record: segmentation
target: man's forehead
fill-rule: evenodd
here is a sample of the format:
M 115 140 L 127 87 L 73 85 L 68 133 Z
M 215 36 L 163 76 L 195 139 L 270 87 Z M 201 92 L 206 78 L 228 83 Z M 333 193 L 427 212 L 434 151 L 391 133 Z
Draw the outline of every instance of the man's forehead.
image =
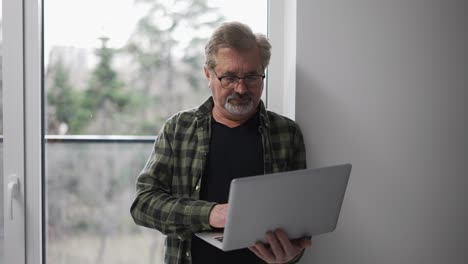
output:
M 258 74 L 262 71 L 260 67 L 244 68 L 238 68 L 234 67 L 232 68 L 220 68 L 219 73 L 219 74 L 226 75 L 247 74 Z
M 259 53 L 257 49 L 242 51 L 236 50 L 228 48 L 223 48 L 217 51 L 215 58 L 216 64 L 215 68 L 220 71 L 224 73 L 237 73 L 241 72 L 246 73 L 257 72 L 262 71 L 262 67 Z

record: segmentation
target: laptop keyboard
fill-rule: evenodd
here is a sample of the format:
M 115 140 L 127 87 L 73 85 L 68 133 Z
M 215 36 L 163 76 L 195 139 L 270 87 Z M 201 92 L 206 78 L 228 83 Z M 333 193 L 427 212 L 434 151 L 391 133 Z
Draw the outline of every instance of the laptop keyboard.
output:
M 213 238 L 219 241 L 219 242 L 223 242 L 223 236 L 217 236 L 219 237 L 215 237 Z

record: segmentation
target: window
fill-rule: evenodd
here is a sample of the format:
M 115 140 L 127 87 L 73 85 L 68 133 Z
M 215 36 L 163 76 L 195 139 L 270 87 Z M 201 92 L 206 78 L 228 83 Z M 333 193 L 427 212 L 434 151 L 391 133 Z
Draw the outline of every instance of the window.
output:
M 146 83 L 152 83 L 151 89 L 169 82 L 168 71 L 157 71 L 157 80 L 141 78 L 146 74 L 135 74 L 144 69 L 145 57 L 139 51 L 151 46 L 151 40 L 135 30 L 138 22 L 145 27 L 141 18 L 148 15 L 149 6 L 159 3 L 166 5 L 173 2 L 176 9 L 184 9 L 184 1 L 156 0 L 118 0 L 113 1 L 69 0 L 26 1 L 2 0 L 2 39 L 0 51 L 2 56 L 3 138 L 0 144 L 3 165 L 2 190 L 4 195 L 11 173 L 19 177 L 19 193 L 13 200 L 14 220 L 0 223 L 4 237 L 0 237 L 0 251 L 4 248 L 2 262 L 19 264 L 108 262 L 119 256 L 119 263 L 135 263 L 140 257 L 144 263 L 161 257 L 161 236 L 155 231 L 140 228 L 133 224 L 128 213 L 134 187 L 134 179 L 143 165 L 150 151 L 154 136 L 166 115 L 171 114 L 164 106 L 169 104 L 160 98 L 175 100 L 169 105 L 174 111 L 198 105 L 201 101 L 186 96 L 187 83 L 201 83 L 196 77 L 190 77 L 190 64 L 199 59 L 195 49 L 211 31 L 207 28 L 200 31 L 193 45 L 186 45 L 191 38 L 187 38 L 163 58 L 179 67 L 175 88 L 170 93 L 162 94 L 152 90 L 151 97 L 142 95 Z M 281 13 L 271 9 L 283 10 L 284 1 L 276 0 L 225 1 L 221 0 L 196 0 L 192 3 L 206 3 L 216 15 L 203 15 L 202 23 L 218 18 L 243 21 L 248 24 L 257 32 L 267 33 L 267 6 L 274 18 L 269 23 L 270 29 L 283 31 Z M 274 57 L 281 57 L 282 46 L 274 44 L 284 38 L 271 36 L 274 48 Z M 117 92 L 92 95 L 100 84 Z M 150 17 L 157 17 L 166 30 L 169 20 L 158 11 Z M 201 99 L 209 93 L 202 84 L 196 92 Z M 160 112 L 145 115 L 145 110 L 152 107 Z M 98 109 L 96 102 L 98 98 L 104 103 Z M 156 117 L 149 122 L 141 122 L 149 119 L 152 114 Z M 131 36 L 135 45 L 127 45 Z M 181 39 L 180 32 L 172 37 Z M 111 110 L 116 112 L 108 120 Z M 168 46 L 159 45 L 162 50 Z M 170 53 L 173 60 L 167 60 Z
M 154 135 L 166 119 L 179 110 L 196 107 L 209 96 L 202 68 L 204 61 L 204 44 L 214 28 L 224 20 L 240 20 L 251 25 L 254 31 L 267 33 L 267 0 L 249 1 L 227 1 L 215 0 L 181 1 L 161 0 L 157 1 L 111 0 L 95 1 L 47 0 L 44 7 L 44 51 L 45 65 L 46 135 Z M 112 16 L 106 14 L 112 8 Z
M 239 20 L 250 25 L 255 32 L 267 33 L 267 0 L 234 1 L 208 0 L 186 1 L 157 0 L 151 1 L 117 0 L 46 0 L 44 4 L 44 143 L 45 157 L 44 161 L 45 259 L 48 264 L 65 263 L 159 263 L 163 253 L 163 237 L 159 232 L 136 226 L 128 213 L 134 194 L 134 183 L 151 150 L 155 135 L 165 120 L 177 111 L 198 106 L 209 96 L 202 68 L 204 61 L 204 44 L 214 28 L 224 20 Z

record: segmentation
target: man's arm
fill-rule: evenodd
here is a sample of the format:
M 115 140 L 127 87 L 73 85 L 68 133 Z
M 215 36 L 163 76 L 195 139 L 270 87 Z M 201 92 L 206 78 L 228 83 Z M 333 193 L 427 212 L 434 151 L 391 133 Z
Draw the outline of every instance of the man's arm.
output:
M 210 229 L 209 220 L 209 215 L 214 203 L 188 198 L 182 198 L 173 196 L 171 190 L 173 165 L 172 132 L 172 126 L 168 122 L 160 132 L 155 142 L 153 150 L 144 168 L 138 177 L 136 185 L 137 191 L 136 197 L 131 207 L 131 214 L 136 224 L 156 229 L 167 235 L 176 235 L 182 239 L 190 237 L 192 233 L 205 229 Z
M 228 204 L 216 204 L 212 209 L 209 216 L 209 225 L 214 228 L 224 228 L 226 220 L 228 208 Z

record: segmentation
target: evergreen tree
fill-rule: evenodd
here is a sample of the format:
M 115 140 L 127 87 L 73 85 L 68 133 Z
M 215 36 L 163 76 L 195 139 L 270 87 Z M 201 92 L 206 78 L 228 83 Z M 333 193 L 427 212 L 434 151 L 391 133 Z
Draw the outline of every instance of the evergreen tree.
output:
M 108 38 L 101 37 L 102 45 L 96 52 L 98 59 L 98 64 L 92 72 L 88 87 L 84 94 L 83 107 L 91 119 L 90 124 L 86 129 L 87 134 L 119 134 L 123 133 L 123 125 L 125 125 L 125 112 L 132 102 L 132 93 L 125 90 L 125 85 L 119 78 L 118 74 L 112 67 L 112 60 L 116 50 L 107 47 Z
M 47 114 L 48 134 L 80 134 L 88 121 L 86 117 L 86 111 L 81 106 L 81 102 L 83 95 L 80 91 L 72 86 L 70 82 L 70 75 L 69 71 L 64 64 L 62 58 L 59 58 L 54 64 L 49 66 L 48 69 L 47 74 L 50 78 L 47 89 L 48 112 Z

